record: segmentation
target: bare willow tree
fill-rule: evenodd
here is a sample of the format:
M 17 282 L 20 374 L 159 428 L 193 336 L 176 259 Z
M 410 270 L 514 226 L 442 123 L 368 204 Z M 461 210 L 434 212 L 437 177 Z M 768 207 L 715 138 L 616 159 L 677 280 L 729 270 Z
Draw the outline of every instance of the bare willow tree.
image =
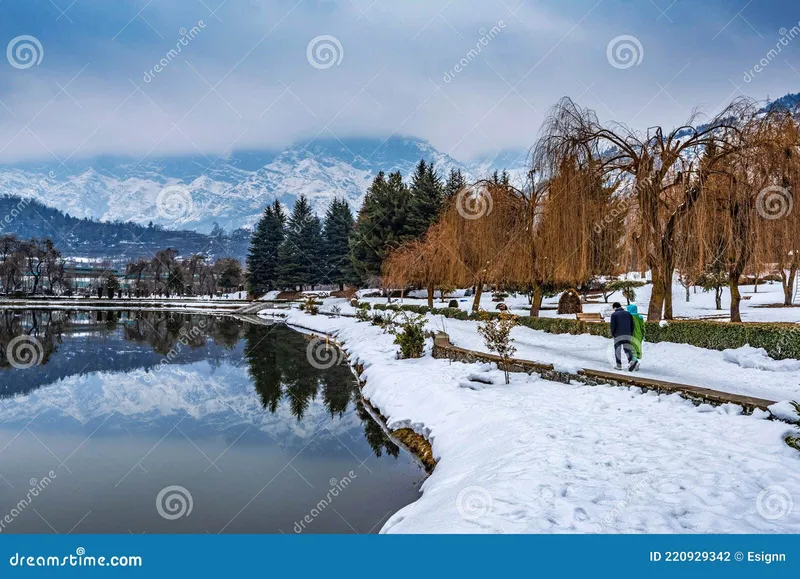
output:
M 546 178 L 556 173 L 567 159 L 576 159 L 580 164 L 598 163 L 598 173 L 605 179 L 626 186 L 637 217 L 631 232 L 640 253 L 652 274 L 653 288 L 648 313 L 648 320 L 660 320 L 663 316 L 672 317 L 672 279 L 675 267 L 677 233 L 680 226 L 693 211 L 702 191 L 702 183 L 718 162 L 739 150 L 740 145 L 734 137 L 740 130 L 742 110 L 752 107 L 744 98 L 733 102 L 704 126 L 698 127 L 699 113 L 695 110 L 685 124 L 668 131 L 655 126 L 642 133 L 617 123 L 605 126 L 600 123 L 594 111 L 580 107 L 568 98 L 563 98 L 552 110 L 544 124 L 532 157 L 533 168 Z

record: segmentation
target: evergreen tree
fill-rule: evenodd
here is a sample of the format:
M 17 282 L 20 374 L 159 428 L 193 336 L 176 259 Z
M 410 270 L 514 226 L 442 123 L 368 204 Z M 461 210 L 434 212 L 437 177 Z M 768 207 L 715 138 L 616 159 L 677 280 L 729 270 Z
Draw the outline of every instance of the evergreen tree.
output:
M 324 269 L 324 262 L 322 228 L 321 220 L 313 212 L 306 196 L 302 194 L 297 200 L 288 223 L 285 237 L 278 251 L 278 259 L 276 271 L 277 283 L 279 287 L 296 289 L 305 285 L 314 286 L 322 281 Z
M 324 283 L 338 284 L 341 290 L 346 283 L 354 283 L 354 272 L 349 258 L 350 254 L 349 239 L 354 227 L 354 218 L 346 200 L 335 198 L 331 203 L 326 214 L 324 224 L 324 254 L 325 270 Z
M 417 165 L 411 181 L 410 192 L 410 200 L 408 221 L 405 234 L 414 238 L 420 238 L 436 220 L 441 212 L 444 196 L 444 190 L 443 185 L 436 171 L 433 163 L 427 164 L 423 158 Z
M 350 239 L 350 257 L 355 273 L 362 282 L 372 283 L 380 276 L 382 263 L 389 251 L 403 242 L 414 237 L 407 232 L 407 218 L 410 202 L 410 193 L 399 172 L 391 174 L 387 177 L 383 172 L 379 172 L 367 192 Z
M 460 190 L 466 186 L 467 182 L 460 169 L 451 169 L 451 170 L 444 187 L 444 197 L 445 201 L 449 201 L 455 198 Z
M 247 279 L 248 289 L 251 293 L 260 294 L 275 288 L 276 284 L 276 270 L 278 249 L 283 241 L 285 234 L 285 227 L 286 217 L 280 204 L 277 200 L 266 208 L 254 231 L 247 259 Z

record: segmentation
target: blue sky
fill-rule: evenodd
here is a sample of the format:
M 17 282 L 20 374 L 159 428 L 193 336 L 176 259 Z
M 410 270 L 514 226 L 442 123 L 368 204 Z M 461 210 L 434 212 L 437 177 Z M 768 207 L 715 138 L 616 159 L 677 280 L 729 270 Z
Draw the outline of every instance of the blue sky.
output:
M 232 149 L 273 148 L 320 139 L 398 134 L 422 137 L 459 159 L 532 145 L 546 110 L 565 95 L 595 109 L 603 120 L 613 120 L 642 128 L 657 124 L 672 126 L 684 120 L 697 105 L 710 114 L 741 93 L 759 99 L 800 91 L 800 36 L 786 40 L 779 54 L 767 55 L 800 21 L 800 2 L 793 0 L 333 0 L 3 0 L 0 4 L 0 47 L 12 48 L 0 64 L 0 164 L 25 159 L 67 160 L 100 154 L 157 155 L 200 152 L 222 154 Z M 27 42 L 33 36 L 42 50 L 41 62 L 32 65 L 12 49 Z M 634 51 L 615 53 L 608 44 L 619 38 Z M 334 53 L 333 61 L 324 61 L 326 44 Z M 764 58 L 769 62 L 759 73 L 752 69 Z M 310 46 L 315 38 L 321 46 L 319 55 Z M 180 52 L 169 55 L 184 37 Z

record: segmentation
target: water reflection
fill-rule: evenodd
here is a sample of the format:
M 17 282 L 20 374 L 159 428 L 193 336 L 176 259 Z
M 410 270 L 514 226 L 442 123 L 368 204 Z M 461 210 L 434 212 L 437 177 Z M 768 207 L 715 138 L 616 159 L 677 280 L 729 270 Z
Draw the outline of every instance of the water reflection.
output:
M 359 473 L 353 490 L 338 508 L 340 514 L 322 518 L 309 532 L 348 532 L 352 526 L 363 532 L 380 528 L 377 520 L 414 500 L 423 472 L 385 434 L 360 401 L 357 382 L 346 364 L 322 370 L 307 363 L 306 337 L 283 326 L 256 325 L 232 318 L 163 312 L 89 311 L 85 312 L 29 311 L 1 313 L 0 331 L 0 475 L 14 487 L 53 468 L 60 477 L 49 494 L 51 516 L 69 527 L 89 510 L 94 514 L 82 523 L 82 532 L 269 532 L 288 531 L 328 481 L 352 471 Z M 167 524 L 151 508 L 156 494 L 166 485 L 189 480 L 194 493 L 208 498 L 203 517 Z M 22 335 L 41 343 L 39 364 L 19 370 L 8 356 L 7 348 Z M 36 516 L 7 532 L 47 532 Z M 14 495 L 0 488 L 0 518 L 6 503 L 14 504 Z M 94 504 L 97 496 L 105 496 L 103 505 Z M 375 505 L 364 505 L 366 495 Z

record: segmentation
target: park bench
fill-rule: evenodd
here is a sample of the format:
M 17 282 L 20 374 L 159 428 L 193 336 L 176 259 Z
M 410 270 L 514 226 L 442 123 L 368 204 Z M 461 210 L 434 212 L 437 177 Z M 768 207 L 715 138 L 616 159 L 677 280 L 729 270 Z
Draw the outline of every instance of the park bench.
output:
M 600 313 L 577 313 L 576 316 L 577 320 L 585 322 L 594 323 L 601 323 L 605 321 Z

